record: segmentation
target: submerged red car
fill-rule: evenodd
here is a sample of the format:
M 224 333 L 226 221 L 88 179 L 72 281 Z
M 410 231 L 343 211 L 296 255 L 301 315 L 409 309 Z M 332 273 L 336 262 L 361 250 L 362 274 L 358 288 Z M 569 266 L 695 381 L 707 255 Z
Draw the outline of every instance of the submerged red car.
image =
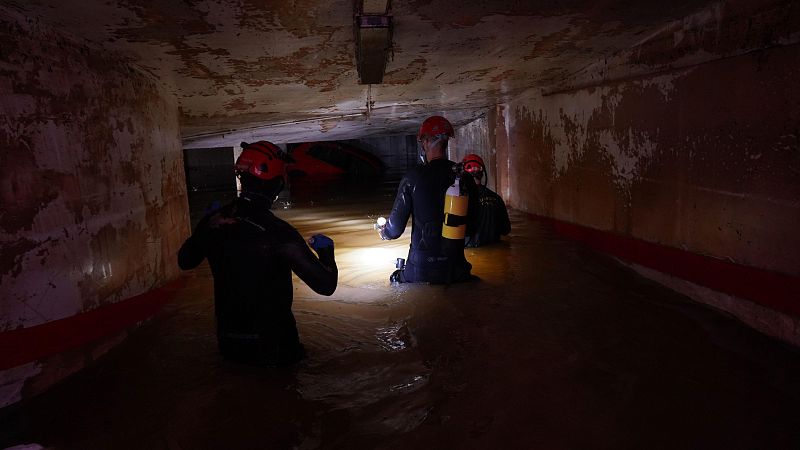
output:
M 379 158 L 368 152 L 348 144 L 332 141 L 327 142 L 308 142 L 289 147 L 289 151 L 295 162 L 286 166 L 290 177 L 332 178 L 339 177 L 367 178 L 381 176 L 385 170 L 385 166 Z

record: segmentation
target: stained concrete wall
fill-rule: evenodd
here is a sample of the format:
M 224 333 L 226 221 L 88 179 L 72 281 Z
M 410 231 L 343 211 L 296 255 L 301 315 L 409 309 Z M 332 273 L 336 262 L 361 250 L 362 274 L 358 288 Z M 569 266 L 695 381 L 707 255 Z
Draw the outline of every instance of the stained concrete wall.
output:
M 498 189 L 512 207 L 542 216 L 794 277 L 800 276 L 800 83 L 800 10 L 788 2 L 721 2 L 656 31 L 629 51 L 598 62 L 554 89 L 535 92 L 499 107 L 495 130 L 500 181 Z M 714 300 L 712 294 L 683 289 L 700 300 L 728 310 L 769 333 L 800 342 L 797 322 L 778 313 L 777 318 L 764 319 L 758 305 L 741 306 L 747 301 L 728 297 Z
M 492 190 L 497 191 L 497 163 L 497 153 L 495 141 L 494 125 L 496 121 L 495 109 L 490 109 L 481 117 L 464 125 L 456 127 L 455 138 L 450 141 L 448 147 L 448 158 L 459 163 L 467 154 L 477 154 L 483 159 L 485 167 L 485 176 L 482 182 Z
M 148 75 L 74 39 L 56 34 L 33 20 L 0 7 L 0 205 L 0 335 L 73 318 L 157 288 L 179 275 L 174 256 L 189 228 L 177 106 Z M 28 381 L 41 387 L 80 367 L 97 355 L 98 351 L 74 354 L 69 361 L 61 360 L 57 369 L 40 360 L 0 372 L 0 406 L 19 400 Z M 36 377 L 49 379 L 45 383 L 33 381 Z M 17 348 L 3 351 L 23 351 Z

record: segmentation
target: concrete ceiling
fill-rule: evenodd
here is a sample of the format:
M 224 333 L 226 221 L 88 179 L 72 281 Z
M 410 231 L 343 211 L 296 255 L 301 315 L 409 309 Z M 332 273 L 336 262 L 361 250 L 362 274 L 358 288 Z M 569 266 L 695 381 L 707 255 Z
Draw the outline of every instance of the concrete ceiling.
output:
M 390 10 L 393 20 L 392 48 L 382 85 L 360 85 L 357 72 L 354 20 L 355 0 L 87 0 L 75 1 L 53 0 L 4 1 L 4 3 L 68 35 L 119 54 L 159 79 L 176 97 L 181 109 L 182 136 L 186 147 L 234 146 L 241 140 L 264 138 L 279 142 L 340 139 L 414 132 L 420 121 L 434 113 L 444 114 L 456 124 L 468 122 L 493 106 L 520 95 L 530 89 L 551 89 L 592 63 L 611 56 L 642 41 L 662 27 L 701 8 L 706 1 L 546 0 L 531 1 L 471 0 L 393 1 Z

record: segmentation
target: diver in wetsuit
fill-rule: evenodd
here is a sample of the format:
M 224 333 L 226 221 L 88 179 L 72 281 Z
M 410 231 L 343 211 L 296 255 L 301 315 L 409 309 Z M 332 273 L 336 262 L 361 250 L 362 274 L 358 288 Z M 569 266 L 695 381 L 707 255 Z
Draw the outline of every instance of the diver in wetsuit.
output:
M 179 251 L 178 262 L 182 270 L 192 269 L 208 258 L 214 280 L 215 310 L 218 343 L 221 354 L 229 360 L 268 365 L 284 365 L 299 361 L 305 354 L 292 312 L 292 271 L 319 294 L 329 296 L 336 290 L 338 273 L 334 257 L 334 241 L 323 235 L 315 235 L 308 241 L 318 256 L 313 254 L 297 230 L 270 211 L 273 202 L 285 184 L 285 163 L 291 160 L 280 148 L 266 140 L 250 144 L 242 143 L 243 150 L 234 167 L 241 181 L 242 191 L 236 200 L 204 217 Z
M 442 237 L 444 217 L 445 193 L 457 177 L 456 164 L 446 158 L 447 140 L 455 135 L 452 126 L 444 117 L 432 116 L 425 120 L 420 128 L 417 138 L 424 152 L 420 156 L 424 164 L 416 167 L 407 173 L 400 183 L 392 211 L 385 224 L 378 229 L 381 239 L 397 239 L 404 232 L 408 219 L 412 216 L 412 230 L 410 247 L 404 270 L 397 270 L 390 277 L 390 282 L 426 282 L 437 284 L 465 281 L 474 278 L 470 273 L 472 266 L 464 257 L 464 239 L 446 239 Z M 460 177 L 470 195 L 467 220 L 467 232 L 471 231 L 475 217 L 469 210 L 475 210 L 475 187 L 473 178 L 469 175 Z
M 482 158 L 476 154 L 467 154 L 463 160 L 464 170 L 474 178 L 477 185 L 478 203 L 476 214 L 478 218 L 475 228 L 465 238 L 465 247 L 477 247 L 501 241 L 501 235 L 508 235 L 510 231 L 510 222 L 506 206 L 502 198 L 496 193 L 487 187 L 483 181 L 486 169 Z

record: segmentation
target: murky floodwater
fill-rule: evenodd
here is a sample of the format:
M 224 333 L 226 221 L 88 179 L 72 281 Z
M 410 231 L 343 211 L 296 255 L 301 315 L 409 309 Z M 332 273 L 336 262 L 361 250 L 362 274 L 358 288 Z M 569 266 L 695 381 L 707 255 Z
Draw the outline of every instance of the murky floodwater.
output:
M 560 239 L 522 214 L 512 212 L 512 237 L 498 246 L 466 250 L 480 281 L 448 286 L 406 285 L 391 287 L 388 282 L 395 258 L 406 256 L 409 234 L 394 242 L 381 242 L 371 225 L 376 217 L 389 211 L 394 187 L 379 184 L 317 189 L 296 197 L 292 208 L 276 212 L 308 236 L 319 231 L 334 237 L 340 277 L 334 296 L 321 298 L 296 279 L 294 311 L 309 357 L 295 368 L 276 370 L 226 363 L 219 358 L 215 343 L 210 272 L 206 264 L 188 274 L 189 284 L 165 310 L 92 367 L 41 396 L 2 414 L 0 446 L 31 442 L 66 449 L 483 448 L 799 448 L 800 418 L 796 406 L 800 396 L 800 354 L 641 278 L 610 259 Z

